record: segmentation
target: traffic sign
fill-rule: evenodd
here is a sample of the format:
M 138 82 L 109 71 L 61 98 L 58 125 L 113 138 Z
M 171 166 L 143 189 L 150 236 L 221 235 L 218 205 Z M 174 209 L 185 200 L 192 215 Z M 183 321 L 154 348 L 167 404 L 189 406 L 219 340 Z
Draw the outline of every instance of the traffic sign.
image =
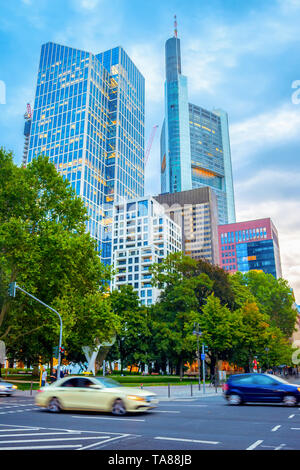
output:
M 206 355 L 202 353 L 201 356 L 201 360 L 205 360 Z

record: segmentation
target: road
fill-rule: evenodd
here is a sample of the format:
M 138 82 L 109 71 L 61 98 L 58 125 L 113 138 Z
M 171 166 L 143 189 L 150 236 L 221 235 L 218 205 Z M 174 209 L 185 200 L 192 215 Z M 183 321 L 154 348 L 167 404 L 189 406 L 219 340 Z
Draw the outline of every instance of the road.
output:
M 114 417 L 109 414 L 72 412 L 53 414 L 35 406 L 33 397 L 0 397 L 0 450 L 61 450 L 92 450 L 101 449 L 117 451 L 132 450 L 284 450 L 300 450 L 300 407 L 285 407 L 281 405 L 249 404 L 237 407 L 227 405 L 222 396 L 211 395 L 206 397 L 180 398 L 162 401 L 157 409 L 143 414 Z

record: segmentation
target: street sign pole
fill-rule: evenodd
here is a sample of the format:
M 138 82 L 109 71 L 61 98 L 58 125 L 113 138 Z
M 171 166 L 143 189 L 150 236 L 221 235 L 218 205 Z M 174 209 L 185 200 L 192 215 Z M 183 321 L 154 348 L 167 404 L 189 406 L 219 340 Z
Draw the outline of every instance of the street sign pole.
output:
M 58 348 L 59 354 L 58 358 L 57 375 L 57 381 L 60 377 L 60 372 L 61 356 L 62 336 L 62 327 L 63 329 L 62 319 L 59 313 L 54 309 L 34 296 L 23 289 L 14 282 L 15 283 L 10 283 L 9 290 L 9 295 L 15 298 L 15 293 L 17 288 L 18 289 L 38 302 L 53 312 L 59 317 L 60 325 L 59 345 Z
M 203 342 L 202 347 L 202 361 L 203 377 L 203 392 L 205 395 L 205 347 Z
M 201 370 L 200 363 L 200 358 L 199 341 L 199 336 L 203 335 L 202 334 L 199 329 L 199 323 L 197 323 L 197 329 L 196 329 L 193 330 L 193 334 L 197 336 L 197 353 L 198 371 L 198 386 L 199 392 L 201 389 L 201 373 L 200 368 Z M 195 329 L 195 324 L 194 323 L 194 327 Z

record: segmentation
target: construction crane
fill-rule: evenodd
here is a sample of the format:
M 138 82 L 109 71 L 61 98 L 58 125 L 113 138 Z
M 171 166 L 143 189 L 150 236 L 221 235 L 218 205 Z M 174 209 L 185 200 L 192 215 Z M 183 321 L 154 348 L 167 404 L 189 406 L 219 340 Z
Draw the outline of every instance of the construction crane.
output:
M 144 162 L 144 166 L 146 166 L 148 160 L 152 145 L 156 131 L 159 126 L 158 125 L 154 125 L 156 126 L 153 126 L 150 137 L 148 143 L 147 148 L 145 154 Z

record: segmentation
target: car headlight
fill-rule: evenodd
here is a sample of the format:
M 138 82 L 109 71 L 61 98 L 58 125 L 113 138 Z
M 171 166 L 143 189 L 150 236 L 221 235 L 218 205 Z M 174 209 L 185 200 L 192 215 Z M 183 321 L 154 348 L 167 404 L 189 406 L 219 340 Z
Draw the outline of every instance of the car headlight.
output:
M 297 388 L 298 392 L 300 392 L 300 387 Z
M 141 401 L 145 401 L 145 398 L 140 396 L 130 395 L 128 395 L 127 398 L 132 400 Z
M 17 389 L 18 387 L 15 385 L 12 386 L 13 389 Z
M 6 386 L 2 385 L 1 384 L 0 389 L 6 389 Z

